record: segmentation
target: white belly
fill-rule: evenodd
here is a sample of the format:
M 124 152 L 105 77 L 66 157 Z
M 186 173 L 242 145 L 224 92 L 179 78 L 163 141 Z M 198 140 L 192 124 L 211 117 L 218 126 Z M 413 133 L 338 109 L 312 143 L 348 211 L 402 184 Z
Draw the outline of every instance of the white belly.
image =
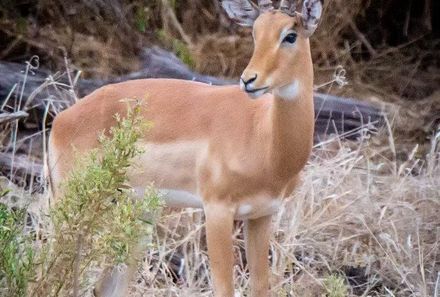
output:
M 130 183 L 136 190 L 138 197 L 143 197 L 143 193 L 145 188 L 152 185 L 158 188 L 162 199 L 167 206 L 177 208 L 203 208 L 203 199 L 197 194 L 196 165 L 198 161 L 206 155 L 207 147 L 207 143 L 203 141 L 185 141 L 171 144 L 160 144 L 144 143 L 145 153 L 134 162 L 134 168 L 130 173 Z M 281 203 L 281 199 L 274 199 L 264 194 L 260 194 L 245 198 L 235 202 L 234 208 L 235 214 L 235 219 L 243 220 L 256 218 L 269 215 L 276 213 Z
M 264 198 L 260 196 L 249 198 L 235 204 L 235 212 L 234 219 L 240 220 L 255 219 L 261 217 L 275 214 L 278 210 L 282 202 L 281 199 Z M 201 197 L 192 193 L 183 190 L 163 189 L 159 189 L 160 197 L 166 206 L 176 208 L 203 208 L 203 201 Z M 137 189 L 137 194 L 143 196 L 143 189 Z
M 240 220 L 253 219 L 275 214 L 278 210 L 282 203 L 282 199 L 276 199 L 269 197 L 265 197 L 262 195 L 247 199 L 239 203 L 237 206 L 235 214 L 235 218 Z
M 162 189 L 178 189 L 194 193 L 197 191 L 196 170 L 196 165 L 200 157 L 206 154 L 207 144 L 205 141 L 182 141 L 174 143 L 165 143 L 161 144 L 151 143 L 145 143 L 141 145 L 145 152 L 133 162 L 133 167 L 130 171 L 129 176 L 130 184 L 134 187 L 146 187 L 152 185 L 157 188 Z

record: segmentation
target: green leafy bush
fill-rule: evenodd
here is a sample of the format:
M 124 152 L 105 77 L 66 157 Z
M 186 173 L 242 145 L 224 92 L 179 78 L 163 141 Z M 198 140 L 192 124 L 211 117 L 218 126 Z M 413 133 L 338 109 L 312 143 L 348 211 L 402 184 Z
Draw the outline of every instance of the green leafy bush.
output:
M 23 233 L 25 214 L 25 210 L 12 210 L 0 202 L 0 296 L 4 296 L 17 297 L 26 295 L 27 288 L 29 279 L 33 276 L 34 258 L 34 253 L 28 236 Z M 8 192 L 0 190 L 0 197 Z
M 344 297 L 348 296 L 348 292 L 347 287 L 344 282 L 344 278 L 338 275 L 333 274 L 333 275 L 328 276 L 324 281 L 324 287 L 326 292 L 326 296 L 329 297 Z
M 134 199 L 133 191 L 127 184 L 127 172 L 133 158 L 143 152 L 136 143 L 146 130 L 148 125 L 140 115 L 140 106 L 136 105 L 135 109 L 130 109 L 126 118 L 122 119 L 117 115 L 117 126 L 109 130 L 111 137 L 101 136 L 99 140 L 101 145 L 99 150 L 93 150 L 86 156 L 81 158 L 78 165 L 63 185 L 64 198 L 51 210 L 51 216 L 53 227 L 53 234 L 41 255 L 42 262 L 41 273 L 36 285 L 31 292 L 32 296 L 79 296 L 89 289 L 92 284 L 88 280 L 87 274 L 93 269 L 125 262 L 144 233 L 151 232 L 148 221 L 143 219 L 147 213 L 154 213 L 160 205 L 157 193 L 152 189 L 147 190 L 144 199 Z
M 157 32 L 156 30 L 156 35 L 161 42 L 162 42 L 173 51 L 180 60 L 187 65 L 192 68 L 196 67 L 195 66 L 195 61 L 190 49 L 187 44 L 179 39 L 176 38 L 171 35 L 165 30 L 158 30 Z

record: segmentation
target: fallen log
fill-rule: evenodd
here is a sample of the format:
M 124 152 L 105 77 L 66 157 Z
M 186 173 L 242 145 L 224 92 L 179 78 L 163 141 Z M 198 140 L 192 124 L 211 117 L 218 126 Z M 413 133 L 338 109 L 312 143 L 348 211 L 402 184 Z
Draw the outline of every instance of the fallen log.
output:
M 44 111 L 46 105 L 45 100 L 51 97 L 55 98 L 60 97 L 64 99 L 67 96 L 73 96 L 70 94 L 71 82 L 66 72 L 59 72 L 51 75 L 47 69 L 33 67 L 31 62 L 24 64 L 5 62 L 0 62 L 0 106 L 5 105 L 12 105 L 19 98 L 23 99 L 22 106 L 39 110 Z M 77 96 L 82 97 L 90 93 L 94 90 L 104 85 L 129 80 L 145 78 L 172 78 L 196 81 L 216 85 L 232 84 L 234 81 L 226 80 L 210 76 L 202 75 L 192 71 L 173 54 L 157 47 L 145 49 L 141 55 L 142 65 L 141 70 L 125 75 L 105 80 L 97 79 L 81 79 L 76 82 L 73 87 Z M 33 102 L 28 102 L 29 98 Z
M 43 165 L 40 159 L 35 158 L 28 155 L 20 154 L 4 153 L 0 152 L 0 171 L 1 175 L 7 176 L 11 181 L 15 181 L 19 184 L 21 184 L 26 180 L 33 179 L 40 180 L 43 175 Z

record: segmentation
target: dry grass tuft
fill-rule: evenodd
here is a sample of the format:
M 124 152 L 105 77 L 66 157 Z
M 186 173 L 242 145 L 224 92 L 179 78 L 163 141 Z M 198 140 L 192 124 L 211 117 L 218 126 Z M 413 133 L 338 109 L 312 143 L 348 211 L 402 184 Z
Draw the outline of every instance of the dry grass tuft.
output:
M 440 207 L 440 134 L 432 136 L 428 155 L 415 151 L 406 156 L 398 157 L 391 127 L 382 138 L 388 141 L 380 147 L 372 145 L 377 139 L 361 139 L 357 142 L 341 142 L 338 137 L 315 146 L 314 155 L 303 173 L 303 182 L 295 194 L 287 200 L 274 220 L 274 233 L 271 246 L 272 289 L 275 296 L 319 296 L 325 293 L 332 282 L 339 289 L 345 283 L 350 296 L 433 296 L 435 287 L 440 286 L 437 273 L 440 269 L 439 245 L 440 225 L 438 218 Z M 169 211 L 159 224 L 153 247 L 147 251 L 137 278 L 132 285 L 132 296 L 210 296 L 211 292 L 208 258 L 206 252 L 202 212 L 195 210 Z M 12 190 L 6 203 L 20 207 L 32 201 L 29 224 L 37 238 L 46 231 L 41 219 L 42 210 L 47 201 L 47 196 L 17 187 L 6 181 L 4 185 Z M 237 292 L 242 295 L 246 294 L 248 283 L 241 231 L 241 225 L 237 223 L 236 240 L 236 280 Z M 175 274 L 183 264 L 180 274 Z
M 369 98 L 373 96 L 392 103 L 389 108 L 396 110 L 382 136 L 353 143 L 342 143 L 337 138 L 315 148 L 314 155 L 304 172 L 301 187 L 285 203 L 275 219 L 271 250 L 273 294 L 277 296 L 320 296 L 326 293 L 325 285 L 334 282 L 340 289 L 339 279 L 344 279 L 350 296 L 432 296 L 440 291 L 440 220 L 440 181 L 439 86 L 438 64 L 428 65 L 439 54 L 418 39 L 398 46 L 376 43 L 360 25 L 367 16 L 366 1 L 330 0 L 327 5 L 322 23 L 312 42 L 318 85 L 329 79 L 338 65 L 343 65 L 347 72 L 348 86 L 340 91 L 331 87 L 322 91 Z M 44 1 L 40 11 L 49 19 L 57 20 L 61 29 L 53 28 L 49 22 L 41 24 L 39 33 L 32 31 L 32 22 L 23 24 L 1 20 L 1 30 L 17 48 L 26 48 L 21 53 L 39 51 L 48 64 L 59 70 L 65 66 L 64 53 L 73 58 L 73 64 L 86 70 L 88 76 L 113 75 L 136 67 L 137 60 L 130 59 L 146 41 L 157 40 L 156 29 L 165 29 L 171 39 L 183 39 L 177 28 L 184 28 L 184 33 L 189 42 L 183 41 L 192 51 L 196 69 L 213 75 L 237 76 L 246 63 L 252 48 L 251 40 L 241 38 L 248 33 L 234 26 L 224 16 L 216 1 L 170 1 L 168 13 L 174 13 L 178 23 L 173 23 L 169 14 L 165 16 L 158 0 L 143 6 L 141 1 L 124 11 L 130 24 L 120 20 L 115 12 L 102 7 L 103 1 L 97 1 L 90 11 L 97 11 L 96 28 L 88 27 L 90 14 L 83 13 L 73 4 Z M 202 212 L 195 210 L 168 211 L 158 227 L 154 248 L 147 251 L 137 278 L 132 285 L 132 296 L 211 296 Z M 10 205 L 23 206 L 31 201 L 30 226 L 37 236 L 43 232 L 39 217 L 48 197 L 14 185 L 4 179 L 5 185 L 12 190 L 8 197 Z M 241 232 L 241 224 L 237 224 L 235 247 L 237 257 L 236 284 L 238 293 L 244 295 L 248 284 Z M 0 150 L 15 151 L 14 136 L 19 126 L 15 123 L 0 132 L 0 139 L 9 143 Z M 183 255 L 184 268 L 179 275 L 173 275 L 169 259 L 179 268 L 180 262 Z M 48 112 L 56 114 L 61 103 L 48 100 Z M 135 26 L 137 30 L 121 30 L 113 24 L 120 24 L 122 28 Z M 97 37 L 94 30 L 102 35 Z
M 246 67 L 251 57 L 253 44 L 252 38 L 249 34 L 233 35 L 227 35 L 215 34 L 214 36 L 208 35 L 200 37 L 197 43 L 193 47 L 194 58 L 196 62 L 195 69 L 199 72 L 211 75 L 218 75 L 219 73 L 223 76 L 228 77 L 239 77 L 244 68 Z
M 440 268 L 440 224 L 438 217 L 440 206 L 440 154 L 438 137 L 425 166 L 415 175 L 411 170 L 420 160 L 407 161 L 397 172 L 393 170 L 400 165 L 384 159 L 378 159 L 371 151 L 368 141 L 356 143 L 353 150 L 348 144 L 338 143 L 338 150 L 333 149 L 336 142 L 316 147 L 314 155 L 304 172 L 301 185 L 294 195 L 287 200 L 274 220 L 274 233 L 271 246 L 272 291 L 275 296 L 320 296 L 326 292 L 325 287 L 337 273 L 344 279 L 350 296 L 433 296 Z M 148 252 L 137 279 L 133 286 L 132 296 L 209 296 L 211 288 L 208 272 L 208 260 L 205 250 L 204 233 L 200 211 L 185 210 L 172 212 L 164 217 L 159 229 L 162 235 L 156 238 L 156 248 Z M 236 263 L 236 287 L 241 296 L 245 295 L 247 284 L 245 262 L 243 250 L 244 245 L 238 226 L 235 237 Z M 177 254 L 183 256 L 185 268 L 181 276 L 174 282 L 163 260 Z

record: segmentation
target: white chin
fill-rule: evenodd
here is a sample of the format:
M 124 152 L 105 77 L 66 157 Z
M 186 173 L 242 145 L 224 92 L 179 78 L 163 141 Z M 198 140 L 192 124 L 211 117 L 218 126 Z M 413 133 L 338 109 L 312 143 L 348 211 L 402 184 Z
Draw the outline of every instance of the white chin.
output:
M 261 91 L 254 92 L 250 93 L 252 92 L 247 92 L 248 96 L 252 98 L 252 99 L 256 99 L 261 96 L 264 95 L 267 90 L 259 90 Z

